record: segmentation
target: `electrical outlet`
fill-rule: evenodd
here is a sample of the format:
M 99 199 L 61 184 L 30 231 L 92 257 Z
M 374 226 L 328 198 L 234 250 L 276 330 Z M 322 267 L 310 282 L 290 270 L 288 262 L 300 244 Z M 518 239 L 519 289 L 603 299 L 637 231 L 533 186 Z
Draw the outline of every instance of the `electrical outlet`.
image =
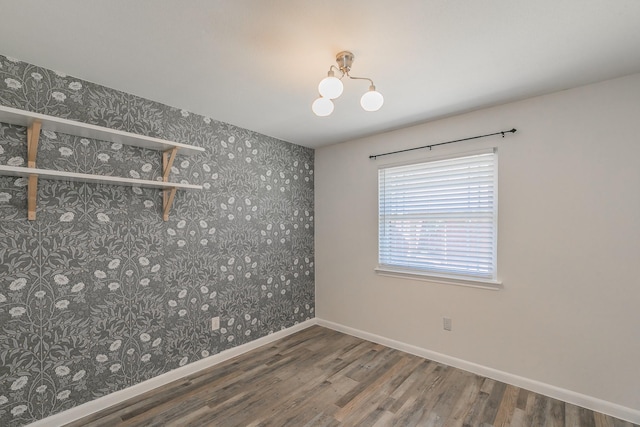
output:
M 447 331 L 451 331 L 452 329 L 452 322 L 451 318 L 443 317 L 443 329 Z
M 212 318 L 211 319 L 211 329 L 212 331 L 216 331 L 219 330 L 220 326 L 220 318 L 218 317 L 214 317 Z

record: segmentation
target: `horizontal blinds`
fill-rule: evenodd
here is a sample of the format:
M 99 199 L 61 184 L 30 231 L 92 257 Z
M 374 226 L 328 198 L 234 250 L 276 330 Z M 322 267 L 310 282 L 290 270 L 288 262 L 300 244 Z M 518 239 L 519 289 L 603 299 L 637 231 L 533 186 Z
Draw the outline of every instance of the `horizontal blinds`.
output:
M 496 200 L 497 154 L 487 153 L 417 164 L 379 169 L 379 265 L 447 275 L 458 275 L 489 279 L 495 279 L 496 263 L 495 257 L 497 204 Z

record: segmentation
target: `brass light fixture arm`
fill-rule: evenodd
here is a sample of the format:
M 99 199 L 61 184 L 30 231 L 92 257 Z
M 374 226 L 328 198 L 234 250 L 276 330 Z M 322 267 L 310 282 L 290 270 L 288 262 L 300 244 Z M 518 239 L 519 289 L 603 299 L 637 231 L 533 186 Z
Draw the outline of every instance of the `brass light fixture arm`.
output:
M 375 86 L 372 80 L 373 79 L 362 77 L 357 77 L 351 76 L 347 74 L 348 75 L 350 79 L 363 80 L 368 80 L 370 83 L 370 90 L 375 90 Z
M 341 73 L 341 75 L 339 78 L 340 80 L 344 77 L 345 73 L 345 72 L 334 65 L 331 65 L 329 69 L 328 74 L 330 76 L 334 76 L 333 70 L 334 70 Z
M 327 74 L 328 77 L 335 77 L 334 68 L 336 72 L 341 72 L 341 73 L 340 77 L 338 77 L 341 81 L 345 74 L 345 72 L 334 65 L 331 65 Z
M 338 67 L 332 65 L 329 70 L 330 74 L 334 68 L 342 72 L 341 80 L 345 75 L 351 79 L 364 80 L 368 80 L 370 83 L 370 90 L 376 90 L 373 82 L 371 79 L 363 77 L 354 77 L 349 74 L 352 65 L 355 58 L 354 53 L 347 51 L 341 51 L 336 56 L 336 60 Z

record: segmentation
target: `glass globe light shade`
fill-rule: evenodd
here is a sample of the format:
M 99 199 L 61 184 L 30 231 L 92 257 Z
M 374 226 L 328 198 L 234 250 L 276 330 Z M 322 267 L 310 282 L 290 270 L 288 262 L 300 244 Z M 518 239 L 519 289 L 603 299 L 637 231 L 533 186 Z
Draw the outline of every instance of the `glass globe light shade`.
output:
M 373 86 L 366 92 L 361 98 L 360 104 L 365 111 L 376 111 L 380 109 L 384 103 L 384 99 L 381 93 L 377 92 Z
M 333 72 L 331 72 L 329 76 L 324 78 L 319 84 L 318 89 L 321 96 L 325 98 L 332 99 L 338 98 L 343 92 L 343 84 L 340 79 L 333 76 Z
M 330 115 L 334 109 L 334 105 L 332 101 L 328 98 L 320 97 L 313 102 L 312 107 L 312 111 L 318 116 L 322 117 Z

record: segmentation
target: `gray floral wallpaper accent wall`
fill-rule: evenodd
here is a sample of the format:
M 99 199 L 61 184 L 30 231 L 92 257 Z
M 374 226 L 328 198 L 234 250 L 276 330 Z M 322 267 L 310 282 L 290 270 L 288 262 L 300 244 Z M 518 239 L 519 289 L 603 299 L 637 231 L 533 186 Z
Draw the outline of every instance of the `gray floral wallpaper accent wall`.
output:
M 148 379 L 181 366 L 314 317 L 313 150 L 266 136 L 0 55 L 0 104 L 207 148 L 200 156 L 177 156 L 170 179 L 203 185 L 203 191 L 178 192 L 168 222 L 161 221 L 161 192 L 157 190 L 59 181 L 39 180 L 37 221 L 27 221 L 26 179 L 0 176 L 0 426 L 20 426 Z M 155 179 L 160 175 L 161 153 L 43 130 L 37 160 L 38 167 L 89 173 Z M 26 165 L 26 129 L 0 123 L 0 164 Z M 217 332 L 210 331 L 210 318 L 220 315 L 221 327 Z

